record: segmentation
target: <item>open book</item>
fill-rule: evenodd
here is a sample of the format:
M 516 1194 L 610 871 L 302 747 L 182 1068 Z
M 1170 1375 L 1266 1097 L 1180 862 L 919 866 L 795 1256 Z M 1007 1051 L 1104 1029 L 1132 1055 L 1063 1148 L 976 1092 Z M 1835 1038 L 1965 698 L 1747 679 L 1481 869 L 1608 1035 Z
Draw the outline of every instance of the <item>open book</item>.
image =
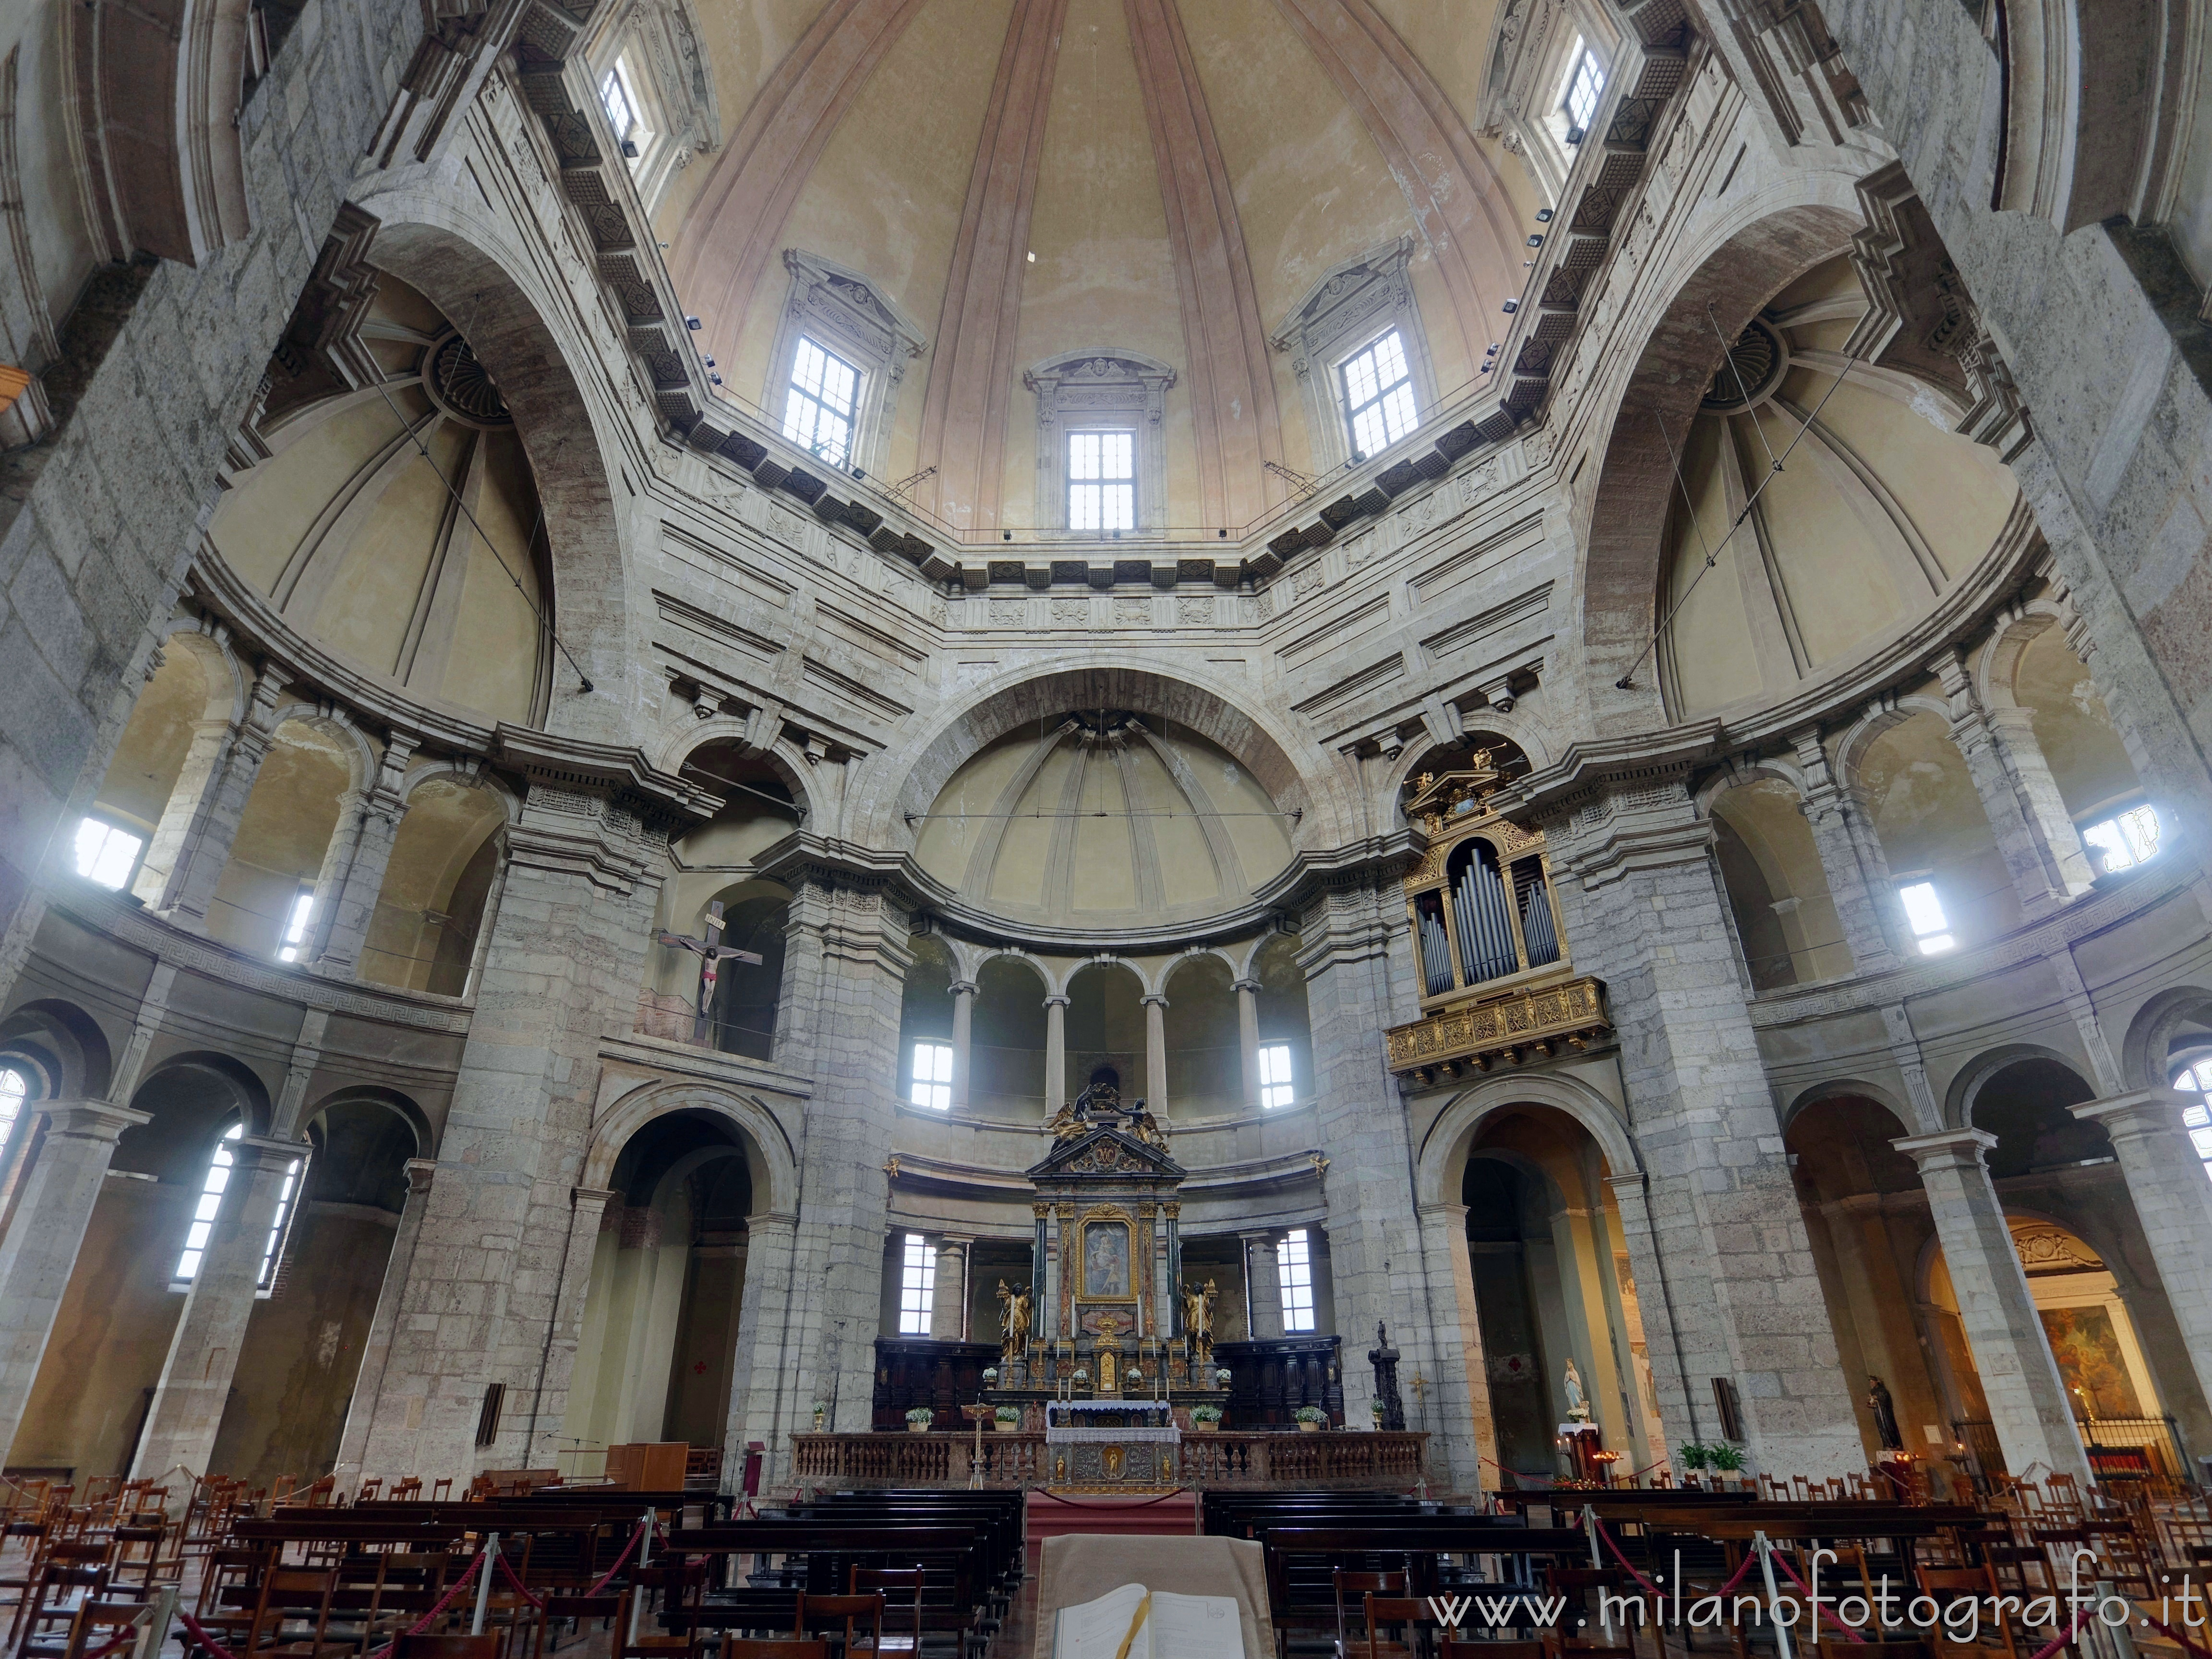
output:
M 1233 1597 L 1200 1596 L 1150 1591 L 1132 1583 L 1085 1604 L 1060 1608 L 1055 1619 L 1053 1659 L 1246 1659 L 1238 1604 Z

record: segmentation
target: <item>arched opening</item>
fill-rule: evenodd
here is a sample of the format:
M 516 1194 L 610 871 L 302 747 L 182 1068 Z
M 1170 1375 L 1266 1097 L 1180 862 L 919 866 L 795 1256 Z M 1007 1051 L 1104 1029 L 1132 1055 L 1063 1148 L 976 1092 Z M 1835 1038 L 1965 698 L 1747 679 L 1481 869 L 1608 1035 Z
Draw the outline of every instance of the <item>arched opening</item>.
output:
M 1666 1457 L 1639 1303 L 1603 1154 L 1587 1130 L 1556 1107 L 1518 1105 L 1485 1116 L 1473 1137 L 1460 1185 L 1497 1459 L 1501 1469 L 1541 1483 L 1578 1472 L 1556 1426 L 1577 1418 L 1595 1422 L 1614 1473 L 1641 1469 Z
M 1260 985 L 1256 996 L 1261 1067 L 1261 1106 L 1267 1109 L 1313 1099 L 1315 1089 L 1311 1032 L 1305 977 L 1297 957 L 1299 942 L 1295 935 L 1278 933 L 1271 935 L 1253 957 L 1253 975 Z M 1267 1091 L 1288 1089 L 1287 1098 Z
M 76 1477 L 127 1473 L 174 1334 L 186 1288 L 176 1275 L 218 1151 L 232 1130 L 256 1133 L 265 1121 L 266 1097 L 242 1066 L 216 1056 L 185 1056 L 165 1064 L 139 1086 L 130 1104 L 151 1118 L 122 1134 L 95 1202 L 10 1455 L 11 1468 L 72 1470 Z
M 269 1291 L 253 1308 L 210 1466 L 264 1487 L 287 1474 L 311 1481 L 332 1469 L 408 1190 L 405 1164 L 421 1152 L 410 1104 L 376 1095 L 335 1099 L 315 1114 L 305 1130 L 312 1152 Z
M 1220 957 L 1209 953 L 1187 957 L 1171 968 L 1163 988 L 1168 1004 L 1163 1012 L 1168 1105 L 1176 1121 L 1232 1114 L 1242 1105 L 1243 1076 L 1239 1008 L 1229 965 Z
M 969 1110 L 976 1115 L 1020 1121 L 1037 1121 L 1043 1116 L 1048 1030 L 1045 978 L 1035 964 L 1024 958 L 1001 955 L 987 960 L 976 975 L 977 992 L 971 1019 Z
M 471 786 L 453 778 L 431 778 L 413 789 L 396 835 L 361 957 L 360 978 L 449 996 L 463 994 L 501 853 L 501 834 L 507 820 L 500 799 L 488 786 Z
M 240 949 L 288 962 L 306 962 L 312 950 L 317 885 L 340 816 L 343 797 L 362 785 L 364 764 L 357 739 L 320 721 L 290 720 L 280 726 L 255 777 L 207 919 L 210 935 Z
M 949 951 L 934 937 L 924 935 L 914 939 L 912 961 L 903 982 L 899 1049 L 898 1097 L 908 1103 L 928 1109 L 949 1109 L 954 1097 L 954 964 Z
M 1887 726 L 1865 744 L 1851 769 L 1851 782 L 1868 811 L 1890 874 L 1923 955 L 1980 943 L 2016 927 L 2023 918 L 2021 902 L 1966 760 L 1952 739 L 1945 719 L 1923 708 Z
M 141 692 L 86 818 L 136 842 L 129 868 L 119 867 L 115 855 L 124 843 L 113 842 L 76 863 L 80 875 L 134 892 L 149 902 L 159 902 L 182 840 L 185 827 L 230 733 L 235 687 L 216 647 L 204 639 L 173 638 L 164 648 L 162 663 Z M 100 852 L 107 854 L 107 869 L 100 869 Z
M 1854 967 L 1811 831 L 1799 809 L 1800 799 L 1794 787 L 1780 779 L 1758 778 L 1727 789 L 1714 798 L 1710 811 L 1716 831 L 1715 853 L 1754 992 L 1850 975 Z
M 562 1433 L 574 1452 L 562 1459 L 569 1473 L 599 1474 L 605 1449 L 611 1444 L 674 1440 L 716 1448 L 724 1443 L 745 1264 L 748 1218 L 754 1207 L 754 1172 L 743 1137 L 730 1120 L 708 1109 L 684 1109 L 654 1119 L 632 1136 L 617 1157 L 594 1250 L 583 1322 Z
M 1063 1081 L 1064 1098 L 1073 1102 L 1101 1066 L 1117 1072 L 1125 1101 L 1141 1096 L 1141 1081 L 1146 1074 L 1146 1038 L 1143 984 L 1133 969 L 1120 963 L 1103 963 L 1084 966 L 1067 982 L 1068 1006 L 1066 1011 L 1066 1068 Z
M 2087 868 L 2069 873 L 2081 880 L 2132 868 L 2157 856 L 2161 838 L 2160 820 L 2086 666 L 2067 642 L 2064 629 L 2051 620 L 2034 629 L 2031 619 L 1991 646 L 1991 716 L 2004 728 L 2009 744 L 2016 721 L 2025 714 L 2032 757 L 2039 757 L 2079 846 L 2055 823 L 2048 830 L 2063 863 L 2081 856 Z M 2030 802 L 2039 806 L 2041 772 L 2031 772 Z

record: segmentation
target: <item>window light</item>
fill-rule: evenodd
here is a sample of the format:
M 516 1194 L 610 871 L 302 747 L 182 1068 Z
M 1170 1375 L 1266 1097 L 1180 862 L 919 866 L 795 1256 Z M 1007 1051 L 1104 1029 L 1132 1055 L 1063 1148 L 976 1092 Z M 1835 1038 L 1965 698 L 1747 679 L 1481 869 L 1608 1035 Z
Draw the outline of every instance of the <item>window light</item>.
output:
M 1285 1330 L 1286 1334 L 1312 1332 L 1316 1326 L 1309 1236 L 1305 1229 L 1291 1230 L 1279 1247 L 1278 1257 Z
M 109 889 L 120 890 L 127 884 L 143 842 L 142 837 L 88 816 L 82 820 L 76 836 L 75 852 L 77 874 Z
M 284 1234 L 287 1219 L 291 1208 L 301 1164 L 296 1158 L 289 1163 L 284 1176 L 256 1279 L 257 1290 L 264 1294 L 272 1289 L 277 1255 Z
M 10 1068 L 0 1069 L 0 1140 L 3 1140 L 13 1127 L 29 1096 L 28 1081 L 21 1072 Z
M 2174 1089 L 2196 1092 L 2209 1097 L 2185 1109 L 2183 1121 L 2199 1156 L 2203 1161 L 2208 1176 L 2212 1177 L 2212 1058 L 2208 1058 L 2183 1071 L 2172 1079 Z
M 1956 943 L 1932 882 L 1923 880 L 1901 885 L 1897 891 L 1922 954 L 1935 954 L 1954 948 Z
M 1261 1106 L 1267 1109 L 1291 1105 L 1293 1097 L 1293 1079 L 1291 1047 L 1287 1044 L 1271 1044 L 1260 1048 L 1259 1057 Z
M 910 1103 L 916 1106 L 942 1110 L 949 1109 L 954 1052 L 951 1045 L 923 1040 L 914 1043 Z
M 289 963 L 296 962 L 305 944 L 308 923 L 313 912 L 314 900 L 312 887 L 301 890 L 295 896 L 287 916 L 277 957 L 280 961 Z
M 1102 532 L 1134 529 L 1133 433 L 1098 430 L 1068 434 L 1068 529 Z
M 1570 69 L 1564 85 L 1562 102 L 1575 129 L 1586 132 L 1594 118 L 1605 82 L 1603 70 L 1594 52 L 1589 50 L 1579 36 L 1569 59 Z
M 2160 846 L 2160 824 L 2154 808 L 2146 804 L 2130 809 L 2081 830 L 2081 840 L 2100 854 L 2100 875 L 2131 868 L 2155 856 Z
M 1343 393 L 1354 447 L 1364 456 L 1374 455 L 1416 429 L 1419 424 L 1407 360 L 1400 331 L 1394 329 L 1342 364 Z
M 610 66 L 601 78 L 599 87 L 601 100 L 615 138 L 627 158 L 633 161 L 640 159 L 645 142 L 650 136 L 643 124 L 640 109 L 623 65 L 619 63 Z
M 908 1233 L 904 1237 L 900 1294 L 899 1328 L 901 1335 L 929 1335 L 933 1301 L 935 1255 L 921 1234 Z
M 188 1283 L 194 1278 L 202 1260 L 234 1164 L 231 1144 L 242 1137 L 243 1125 L 239 1123 L 228 1130 L 216 1148 L 197 1203 L 185 1243 L 172 1279 L 177 1283 Z
M 810 338 L 802 336 L 794 354 L 782 425 L 782 435 L 832 465 L 844 466 L 849 452 L 860 381 L 859 369 Z

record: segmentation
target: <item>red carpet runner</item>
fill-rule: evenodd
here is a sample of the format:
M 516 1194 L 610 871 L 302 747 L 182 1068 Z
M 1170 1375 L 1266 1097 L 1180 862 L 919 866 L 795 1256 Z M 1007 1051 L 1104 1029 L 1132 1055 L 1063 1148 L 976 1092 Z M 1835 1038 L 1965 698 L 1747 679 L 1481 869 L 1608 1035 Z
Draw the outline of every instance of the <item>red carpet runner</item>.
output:
M 1026 1539 L 1033 1552 L 1043 1538 L 1067 1534 L 1103 1534 L 1121 1535 L 1191 1535 L 1198 1530 L 1195 1496 L 1188 1491 L 1146 1498 L 1073 1494 L 1063 1499 L 1042 1490 L 1031 1490 L 1026 1507 Z

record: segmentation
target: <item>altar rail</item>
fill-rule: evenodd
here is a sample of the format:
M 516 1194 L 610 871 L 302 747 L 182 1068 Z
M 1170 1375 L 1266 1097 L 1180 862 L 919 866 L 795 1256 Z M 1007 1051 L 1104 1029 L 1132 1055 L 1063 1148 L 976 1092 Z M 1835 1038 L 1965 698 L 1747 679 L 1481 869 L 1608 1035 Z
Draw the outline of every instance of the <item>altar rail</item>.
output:
M 1425 1475 L 1425 1432 L 1340 1432 L 1308 1434 L 1293 1431 L 1186 1433 L 1181 1446 L 1181 1484 L 1197 1488 L 1230 1490 L 1287 1488 L 1408 1491 Z M 970 1479 L 977 1442 L 972 1432 L 794 1434 L 793 1479 L 799 1484 L 833 1483 L 842 1487 L 966 1487 Z M 1043 1434 L 986 1431 L 981 1436 L 984 1487 L 1011 1488 L 1053 1485 L 1052 1465 Z

